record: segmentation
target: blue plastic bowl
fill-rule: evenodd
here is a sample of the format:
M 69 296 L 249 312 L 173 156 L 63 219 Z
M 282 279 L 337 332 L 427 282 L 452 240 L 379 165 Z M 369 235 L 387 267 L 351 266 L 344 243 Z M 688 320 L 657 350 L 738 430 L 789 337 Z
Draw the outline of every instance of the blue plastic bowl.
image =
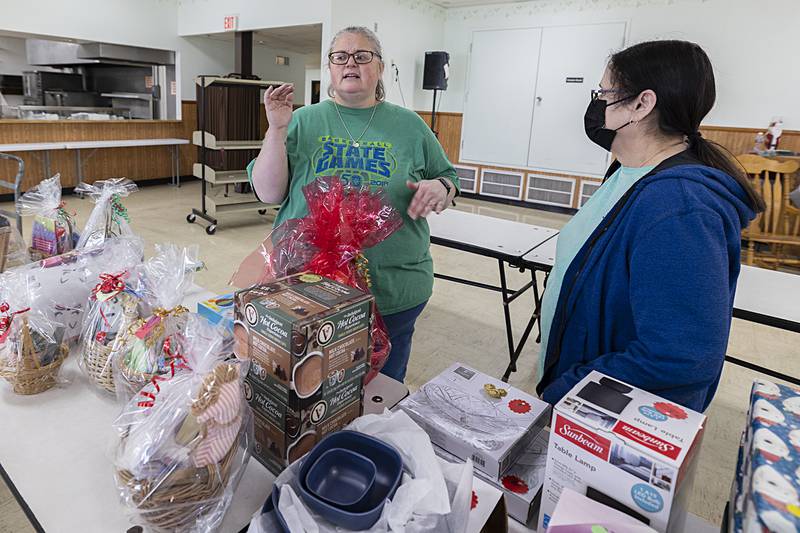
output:
M 361 502 L 367 498 L 375 480 L 376 466 L 370 459 L 358 453 L 342 448 L 333 448 L 323 452 L 310 468 L 305 480 L 306 486 L 311 493 L 330 504 L 345 510 L 351 511 L 356 510 Z
M 403 469 L 403 463 L 400 454 L 391 446 L 376 438 L 355 431 L 342 430 L 327 436 L 312 449 L 303 461 L 298 475 L 300 495 L 310 508 L 333 524 L 352 530 L 363 530 L 371 528 L 380 517 L 386 500 L 392 498 L 401 480 Z M 376 467 L 375 478 L 372 487 L 364 498 L 351 510 L 344 510 L 323 500 L 312 493 L 305 483 L 310 469 L 325 452 L 334 448 L 343 448 L 359 454 L 370 460 Z
M 267 512 L 274 511 L 275 516 L 283 533 L 290 533 L 288 526 L 279 510 L 278 506 L 279 502 L 280 490 L 277 486 L 273 485 L 271 497 L 267 499 L 262 509 L 262 514 Z

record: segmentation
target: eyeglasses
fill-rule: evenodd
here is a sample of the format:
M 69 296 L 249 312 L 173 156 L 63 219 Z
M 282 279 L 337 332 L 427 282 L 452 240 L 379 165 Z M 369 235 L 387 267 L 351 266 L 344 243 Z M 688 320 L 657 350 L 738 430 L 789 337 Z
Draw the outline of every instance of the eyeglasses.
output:
M 352 54 L 342 51 L 331 52 L 328 56 L 330 63 L 337 65 L 344 65 L 348 63 L 351 56 L 357 64 L 367 64 L 373 61 L 375 56 L 382 60 L 382 56 L 376 52 L 365 50 L 358 50 Z
M 619 93 L 622 91 L 615 89 L 591 89 L 591 100 L 593 101 L 601 98 L 606 95 Z

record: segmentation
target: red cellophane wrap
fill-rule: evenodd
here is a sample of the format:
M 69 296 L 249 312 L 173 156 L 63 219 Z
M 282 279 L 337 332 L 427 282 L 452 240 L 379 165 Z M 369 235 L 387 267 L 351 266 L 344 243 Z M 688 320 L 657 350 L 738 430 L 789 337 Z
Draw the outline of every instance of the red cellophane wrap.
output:
M 337 177 L 322 177 L 305 186 L 303 190 L 308 206 L 308 215 L 303 218 L 288 220 L 273 230 L 255 251 L 244 260 L 231 279 L 231 285 L 242 287 L 268 283 L 277 279 L 302 272 L 312 272 L 367 292 L 370 290 L 370 279 L 362 252 L 387 238 L 403 224 L 402 217 L 391 204 L 382 188 L 374 191 L 345 184 Z M 371 367 L 365 380 L 367 384 L 382 368 L 391 349 L 388 333 L 382 318 L 373 303 L 373 319 L 371 327 L 372 346 Z

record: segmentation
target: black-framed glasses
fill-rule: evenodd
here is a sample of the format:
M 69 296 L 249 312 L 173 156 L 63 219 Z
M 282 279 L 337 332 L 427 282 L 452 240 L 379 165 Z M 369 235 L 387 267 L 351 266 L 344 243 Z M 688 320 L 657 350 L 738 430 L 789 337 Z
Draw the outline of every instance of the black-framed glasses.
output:
M 591 99 L 592 101 L 603 98 L 605 96 L 611 94 L 617 94 L 622 92 L 616 89 L 599 89 L 591 89 Z
M 344 51 L 336 51 L 329 54 L 328 57 L 331 64 L 340 65 L 346 65 L 352 56 L 356 64 L 367 64 L 373 61 L 375 56 L 382 60 L 382 56 L 376 52 L 365 50 L 358 50 L 352 54 Z

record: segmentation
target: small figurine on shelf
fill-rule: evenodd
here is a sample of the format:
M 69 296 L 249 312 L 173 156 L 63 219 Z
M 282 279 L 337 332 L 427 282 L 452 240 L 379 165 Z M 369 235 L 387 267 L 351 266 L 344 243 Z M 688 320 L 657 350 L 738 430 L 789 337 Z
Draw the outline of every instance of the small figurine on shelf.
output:
M 760 153 L 766 150 L 766 134 L 763 132 L 758 132 L 755 137 L 753 149 L 753 153 Z
M 774 117 L 770 123 L 766 137 L 766 146 L 769 151 L 777 151 L 780 139 L 783 132 L 783 123 L 781 117 Z

